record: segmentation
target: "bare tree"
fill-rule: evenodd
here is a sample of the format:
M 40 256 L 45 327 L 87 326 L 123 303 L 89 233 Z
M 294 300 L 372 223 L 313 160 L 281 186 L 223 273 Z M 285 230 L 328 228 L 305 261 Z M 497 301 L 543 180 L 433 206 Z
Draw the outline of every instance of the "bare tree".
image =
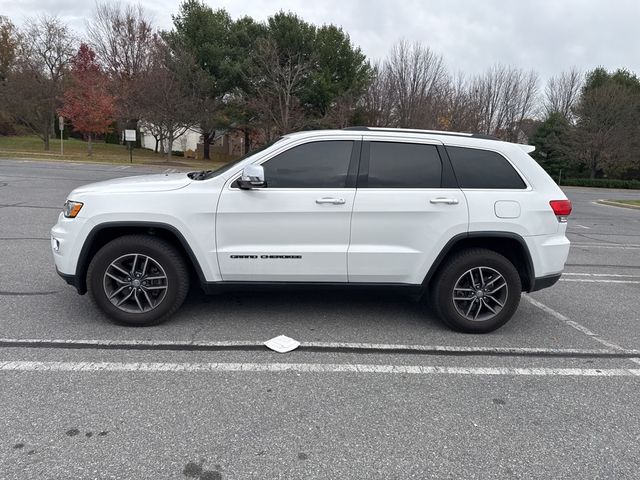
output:
M 258 39 L 256 50 L 252 58 L 251 65 L 246 73 L 246 80 L 249 87 L 249 107 L 256 112 L 264 125 L 267 140 L 271 138 L 272 129 L 281 134 L 293 131 L 301 127 L 304 121 L 304 113 L 301 107 L 298 94 L 312 65 L 311 61 L 298 52 L 294 52 L 279 48 L 276 42 L 270 37 Z
M 57 17 L 42 16 L 36 19 L 28 19 L 24 30 L 21 35 L 15 67 L 8 74 L 3 94 L 4 100 L 8 111 L 14 120 L 28 127 L 43 140 L 45 150 L 49 150 L 55 117 L 63 89 L 64 78 L 70 61 L 75 52 L 74 44 L 75 40 L 67 26 Z
M 151 53 L 153 48 L 154 34 L 151 22 L 140 5 L 127 5 L 123 8 L 119 2 L 97 3 L 93 18 L 87 22 L 87 31 L 91 46 L 107 70 L 116 77 L 133 78 L 147 71 L 151 65 Z
M 571 122 L 573 118 L 572 110 L 580 95 L 580 91 L 582 86 L 582 75 L 575 67 L 556 76 L 550 78 L 547 83 L 545 89 L 543 105 L 547 117 L 554 113 L 558 113 Z
M 121 129 L 127 125 L 134 127 L 141 115 L 141 106 L 135 100 L 141 98 L 135 94 L 139 82 L 152 67 L 154 45 L 158 41 L 151 22 L 140 5 L 127 5 L 123 7 L 119 1 L 106 3 L 98 3 L 93 16 L 87 23 L 87 32 L 91 46 L 96 53 L 99 60 L 112 79 L 112 87 L 118 98 L 118 123 Z
M 0 15 L 0 81 L 3 81 L 6 77 L 8 73 L 14 66 L 18 52 L 19 36 L 15 25 L 6 17 Z
M 140 106 L 141 118 L 141 128 L 153 135 L 156 140 L 156 150 L 159 142 L 168 160 L 171 158 L 173 143 L 190 129 L 196 127 L 203 107 L 201 89 L 204 82 L 202 71 L 187 51 L 173 51 L 159 39 L 152 52 L 150 69 L 135 84 L 135 101 Z M 153 88 L 148 87 L 153 84 Z
M 479 117 L 477 128 L 479 132 L 496 136 L 509 141 L 518 141 L 520 136 L 520 128 L 524 120 L 533 113 L 535 105 L 538 86 L 538 76 L 534 71 L 526 72 L 518 68 L 496 65 L 488 70 L 483 74 L 476 76 L 470 85 L 471 101 L 475 104 Z
M 19 42 L 19 34 L 14 24 L 6 17 L 0 15 L 0 135 L 15 133 L 14 123 L 7 109 L 7 100 L 5 100 L 7 86 L 6 82 L 8 74 L 14 71 L 17 58 Z
M 393 102 L 389 94 L 391 90 L 389 83 L 389 78 L 383 64 L 378 64 L 373 67 L 372 78 L 370 83 L 361 100 L 361 103 L 365 118 L 365 124 L 372 126 L 394 126 L 391 120 L 391 116 L 393 107 Z
M 437 128 L 438 118 L 442 105 L 443 94 L 446 81 L 446 72 L 442 57 L 420 43 L 409 44 L 405 41 L 401 41 L 392 48 L 391 53 L 384 66 L 389 91 L 386 93 L 393 99 L 394 105 L 392 115 L 395 125 L 402 128 Z
M 443 96 L 445 104 L 444 109 L 444 114 L 440 117 L 438 128 L 446 130 L 469 132 L 475 132 L 479 130 L 480 116 L 478 104 L 474 99 L 469 82 L 461 72 L 449 77 Z

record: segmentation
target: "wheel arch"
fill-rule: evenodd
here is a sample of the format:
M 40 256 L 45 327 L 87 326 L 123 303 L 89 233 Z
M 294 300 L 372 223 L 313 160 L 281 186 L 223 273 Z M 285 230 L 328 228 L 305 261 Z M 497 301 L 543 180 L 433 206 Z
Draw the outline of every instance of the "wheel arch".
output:
M 535 280 L 535 272 L 530 252 L 524 239 L 518 234 L 507 232 L 480 231 L 463 233 L 455 236 L 445 245 L 430 268 L 423 281 L 423 285 L 428 288 L 431 282 L 437 275 L 440 270 L 445 267 L 447 257 L 460 251 L 471 248 L 485 248 L 496 252 L 506 257 L 516 268 L 520 277 L 523 291 L 528 292 L 533 288 Z
M 159 222 L 118 221 L 120 222 L 108 222 L 96 225 L 89 233 L 81 249 L 76 268 L 75 279 L 75 286 L 80 294 L 86 293 L 87 289 L 86 276 L 90 261 L 98 250 L 111 241 L 124 235 L 137 234 L 151 235 L 166 241 L 174 247 L 184 258 L 192 275 L 198 278 L 201 285 L 206 283 L 203 271 L 192 249 L 180 231 L 172 225 Z

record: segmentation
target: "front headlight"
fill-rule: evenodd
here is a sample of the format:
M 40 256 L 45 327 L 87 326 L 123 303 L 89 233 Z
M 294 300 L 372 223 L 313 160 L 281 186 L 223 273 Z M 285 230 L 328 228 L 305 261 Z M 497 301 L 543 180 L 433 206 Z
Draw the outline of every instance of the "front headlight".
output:
M 63 209 L 63 213 L 66 218 L 76 218 L 81 209 L 84 203 L 67 200 L 64 205 Z

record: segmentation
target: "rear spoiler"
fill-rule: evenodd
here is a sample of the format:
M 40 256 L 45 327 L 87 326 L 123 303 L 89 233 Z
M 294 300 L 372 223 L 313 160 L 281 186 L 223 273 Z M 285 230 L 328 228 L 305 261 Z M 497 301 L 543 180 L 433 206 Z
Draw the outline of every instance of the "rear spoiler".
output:
M 521 144 L 517 144 L 519 147 L 527 153 L 532 153 L 534 150 L 535 152 L 536 147 L 532 145 Z

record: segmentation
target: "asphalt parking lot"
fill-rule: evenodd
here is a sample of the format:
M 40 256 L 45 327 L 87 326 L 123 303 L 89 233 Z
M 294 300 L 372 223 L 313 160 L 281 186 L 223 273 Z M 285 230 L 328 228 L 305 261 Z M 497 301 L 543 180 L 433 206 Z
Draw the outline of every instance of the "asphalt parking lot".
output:
M 640 192 L 566 188 L 574 207 L 568 230 L 572 246 L 565 275 L 555 287 L 525 296 L 515 317 L 504 328 L 485 336 L 457 334 L 440 325 L 425 305 L 394 295 L 360 293 L 237 293 L 208 297 L 194 291 L 171 322 L 155 327 L 136 330 L 112 325 L 94 308 L 87 296 L 79 296 L 54 273 L 48 234 L 69 191 L 84 183 L 165 169 L 100 165 L 0 160 L 0 445 L 0 479 L 67 478 L 81 479 L 168 478 L 175 479 L 300 478 L 638 478 L 640 432 L 640 211 L 594 204 L 598 198 L 640 198 Z M 302 348 L 282 356 L 261 346 L 264 341 L 282 333 L 302 342 Z

